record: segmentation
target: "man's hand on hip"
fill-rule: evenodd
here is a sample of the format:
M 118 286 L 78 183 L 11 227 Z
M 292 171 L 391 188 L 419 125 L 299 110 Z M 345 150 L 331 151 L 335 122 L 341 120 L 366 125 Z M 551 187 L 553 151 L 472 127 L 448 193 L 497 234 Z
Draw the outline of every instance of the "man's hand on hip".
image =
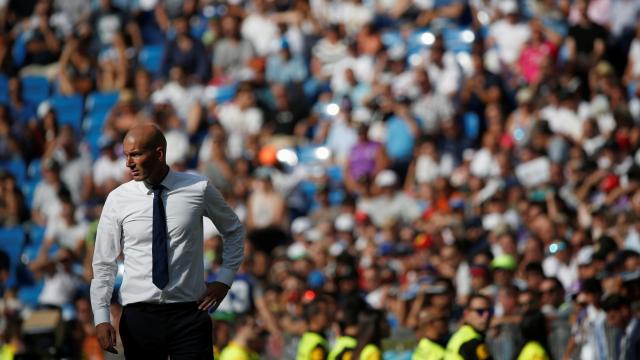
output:
M 223 283 L 217 281 L 207 284 L 207 289 L 203 296 L 199 299 L 198 304 L 199 304 L 198 309 L 205 311 L 215 311 L 222 301 L 226 295 L 229 290 L 229 286 Z
M 111 353 L 118 354 L 117 350 L 115 349 L 116 343 L 116 333 L 114 328 L 109 322 L 104 322 L 96 326 L 96 334 L 102 349 Z

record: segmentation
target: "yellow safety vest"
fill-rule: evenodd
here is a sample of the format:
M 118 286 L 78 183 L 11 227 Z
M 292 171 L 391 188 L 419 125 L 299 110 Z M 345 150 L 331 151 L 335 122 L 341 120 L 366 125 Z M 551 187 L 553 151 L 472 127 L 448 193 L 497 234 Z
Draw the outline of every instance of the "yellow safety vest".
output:
M 482 336 L 474 329 L 469 325 L 464 325 L 453 334 L 447 345 L 445 357 L 446 360 L 465 360 L 460 354 L 460 350 L 463 345 L 468 342 L 475 339 L 482 339 Z M 486 357 L 489 357 L 488 352 L 485 345 L 483 348 L 478 348 L 479 352 L 480 350 L 486 353 Z M 477 357 L 482 358 L 482 355 Z
M 256 360 L 260 357 L 254 352 L 252 352 L 244 347 L 232 341 L 224 348 L 220 355 L 219 360 Z
M 382 358 L 382 353 L 380 349 L 377 345 L 371 344 L 369 344 L 365 346 L 360 354 L 359 360 L 381 360 Z
M 518 354 L 517 360 L 549 360 L 549 357 L 544 348 L 539 342 L 535 341 L 528 341 L 525 345 L 519 355 Z
M 420 339 L 420 341 L 414 353 L 413 352 L 412 360 L 441 360 L 445 358 L 446 351 L 444 347 L 443 347 L 437 343 L 426 338 Z
M 327 340 L 319 334 L 314 332 L 305 332 L 302 337 L 298 346 L 296 360 L 321 360 L 313 358 L 318 357 L 314 354 L 314 350 L 319 347 L 322 347 L 324 350 L 325 358 L 327 352 L 328 344 Z
M 352 360 L 353 352 L 357 345 L 357 340 L 350 336 L 341 336 L 336 340 L 336 344 L 329 354 L 328 360 Z

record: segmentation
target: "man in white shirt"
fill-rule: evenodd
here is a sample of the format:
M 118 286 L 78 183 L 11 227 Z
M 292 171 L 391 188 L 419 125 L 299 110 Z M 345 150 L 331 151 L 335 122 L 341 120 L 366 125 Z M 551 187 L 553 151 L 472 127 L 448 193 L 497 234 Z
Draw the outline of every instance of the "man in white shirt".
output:
M 126 358 L 139 359 L 212 359 L 211 321 L 207 312 L 215 310 L 226 295 L 243 258 L 244 229 L 237 217 L 218 191 L 203 176 L 172 171 L 166 163 L 166 139 L 158 127 L 150 123 L 133 126 L 124 139 L 124 154 L 133 179 L 112 191 L 105 202 L 98 227 L 93 260 L 94 277 L 91 283 L 91 299 L 98 339 L 103 349 L 115 353 L 116 338 L 115 329 L 110 323 L 109 306 L 117 270 L 116 260 L 122 252 L 124 256 L 124 277 L 120 292 L 123 309 L 119 327 Z M 202 216 L 209 217 L 221 234 L 223 241 L 222 264 L 215 282 L 206 284 L 204 278 Z

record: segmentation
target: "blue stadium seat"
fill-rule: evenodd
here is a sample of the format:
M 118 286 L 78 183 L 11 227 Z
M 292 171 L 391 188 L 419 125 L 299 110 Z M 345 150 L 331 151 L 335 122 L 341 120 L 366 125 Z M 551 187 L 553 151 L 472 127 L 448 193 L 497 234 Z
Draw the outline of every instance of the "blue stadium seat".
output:
M 471 50 L 472 44 L 475 39 L 475 34 L 471 29 L 467 28 L 444 28 L 442 33 L 445 46 L 446 49 L 455 53 L 462 52 L 470 52 Z
M 111 92 L 94 92 L 90 94 L 87 98 L 86 105 L 86 111 L 89 115 L 98 113 L 99 114 L 107 114 L 111 109 L 118 101 L 120 94 L 116 91 Z
M 22 66 L 26 58 L 26 50 L 27 38 L 28 32 L 21 32 L 16 39 L 13 45 L 12 50 L 12 57 L 14 62 L 14 66 L 18 67 Z
M 25 204 L 30 210 L 32 205 L 35 189 L 40 180 L 28 180 L 20 184 L 20 187 L 23 194 L 25 198 Z
M 27 168 L 27 175 L 30 180 L 37 181 L 41 179 L 42 178 L 41 167 L 41 162 L 42 162 L 41 158 L 35 158 L 37 159 L 32 159 Z
M 19 300 L 26 306 L 30 308 L 35 308 L 38 304 L 38 299 L 41 292 L 44 284 L 43 279 L 31 285 L 24 285 L 19 288 L 17 295 Z
M 29 240 L 29 244 L 36 244 L 39 246 L 44 240 L 45 233 L 46 229 L 44 226 L 41 226 L 33 225 L 30 229 L 28 233 Z
M 81 95 L 76 95 L 66 96 L 56 95 L 51 98 L 51 106 L 55 111 L 60 125 L 70 125 L 73 127 L 77 134 L 80 134 L 83 114 L 83 99 Z
M 464 136 L 468 139 L 477 139 L 479 135 L 480 127 L 480 118 L 476 113 L 472 112 L 468 112 L 463 115 L 463 128 Z
M 100 153 L 100 140 L 102 135 L 101 130 L 101 126 L 100 129 L 94 129 L 89 132 L 85 134 L 84 139 L 89 147 L 92 157 L 94 160 L 98 158 Z
M 8 254 L 10 261 L 10 273 L 7 285 L 9 287 L 15 286 L 17 282 L 16 279 L 16 274 L 17 268 L 20 262 L 20 258 L 25 242 L 26 236 L 24 231 L 21 227 L 18 226 L 6 229 L 0 229 L 0 249 Z
M 22 159 L 18 158 L 13 158 L 9 160 L 4 160 L 0 161 L 0 169 L 5 170 L 12 174 L 15 177 L 17 184 L 22 184 L 26 180 L 27 176 L 27 168 L 26 164 Z
M 233 85 L 222 86 L 217 88 L 216 101 L 219 104 L 233 100 L 235 96 L 237 88 L 237 84 L 231 84 Z
M 97 133 L 101 133 L 108 115 L 108 113 L 104 112 L 96 112 L 87 115 L 84 120 L 83 125 L 83 130 L 85 134 Z
M 22 89 L 22 96 L 24 101 L 29 105 L 33 107 L 37 107 L 40 103 L 48 98 L 50 93 L 50 85 L 48 80 L 45 76 L 41 76 L 29 75 L 31 76 L 26 76 L 21 79 Z
M 8 81 L 7 77 L 3 74 L 0 74 L 0 104 L 7 105 L 9 102 L 9 90 Z
M 156 75 L 160 73 L 162 65 L 162 60 L 164 52 L 164 45 L 147 45 L 149 46 L 144 46 L 139 56 L 139 61 L 142 66 L 147 70 L 153 74 Z

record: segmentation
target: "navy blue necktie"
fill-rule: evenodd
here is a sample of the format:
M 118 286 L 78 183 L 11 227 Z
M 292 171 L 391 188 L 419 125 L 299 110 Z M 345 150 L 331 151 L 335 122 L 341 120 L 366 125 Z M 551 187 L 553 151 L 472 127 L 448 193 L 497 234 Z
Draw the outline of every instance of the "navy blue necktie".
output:
M 153 222 L 152 245 L 152 281 L 159 289 L 163 289 L 167 284 L 169 280 L 168 265 L 168 256 L 167 225 L 166 216 L 161 194 L 164 187 L 161 184 L 153 187 L 154 194 L 153 205 Z

